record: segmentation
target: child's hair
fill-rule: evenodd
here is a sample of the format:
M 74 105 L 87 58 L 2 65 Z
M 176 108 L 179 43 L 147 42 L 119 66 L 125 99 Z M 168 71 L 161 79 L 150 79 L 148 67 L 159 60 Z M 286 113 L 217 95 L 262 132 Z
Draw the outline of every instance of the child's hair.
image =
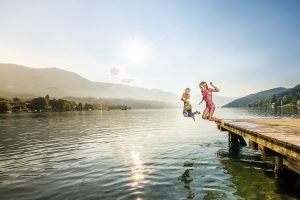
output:
M 191 89 L 187 87 L 185 90 L 189 90 Z
M 200 82 L 199 87 L 201 88 L 202 85 L 205 85 L 206 89 L 208 89 L 208 86 L 206 82 L 205 81 L 201 81 L 203 82 Z

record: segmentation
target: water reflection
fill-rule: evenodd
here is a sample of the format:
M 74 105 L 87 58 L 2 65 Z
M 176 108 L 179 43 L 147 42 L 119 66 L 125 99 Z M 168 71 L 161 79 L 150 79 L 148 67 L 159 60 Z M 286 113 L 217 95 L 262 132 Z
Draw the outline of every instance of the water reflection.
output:
M 298 106 L 287 106 L 283 107 L 267 108 L 246 108 L 246 111 L 251 115 L 263 117 L 262 116 L 268 117 L 272 116 L 273 117 L 288 117 L 299 118 L 300 116 L 300 107 Z
M 183 119 L 180 110 L 132 110 L 127 112 L 119 111 L 104 111 L 101 119 L 101 112 L 32 113 L 25 113 L 0 115 L 0 199 L 125 199 L 244 199 L 299 199 L 299 195 L 294 198 L 293 193 L 281 191 L 287 185 L 274 177 L 272 162 L 267 160 L 244 148 L 237 157 L 228 154 L 228 146 L 227 135 L 217 130 L 216 125 L 199 119 L 195 122 Z M 260 110 L 230 109 L 217 109 L 218 115 L 229 119 L 269 116 Z
M 144 178 L 143 172 L 144 168 L 142 162 L 140 158 L 140 153 L 136 151 L 134 146 L 132 147 L 131 156 L 133 164 L 132 171 L 133 176 L 133 180 L 132 187 L 138 187 L 141 182 Z
M 193 180 L 190 174 L 190 171 L 193 169 L 188 168 L 190 169 L 186 169 L 179 179 L 180 179 L 182 183 L 183 181 L 184 187 L 186 190 L 186 198 L 189 199 L 193 199 L 195 196 L 194 192 L 193 192 L 190 184 Z
M 227 173 L 231 175 L 230 179 L 234 185 L 238 186 L 237 189 L 236 195 L 248 199 L 277 199 L 279 193 L 283 199 L 296 199 L 298 198 L 296 196 L 293 198 L 293 194 L 296 191 L 288 191 L 285 189 L 290 188 L 288 182 L 285 180 L 278 180 L 275 176 L 273 169 L 273 158 L 265 158 L 261 156 L 254 151 L 244 148 L 242 148 L 239 154 L 234 154 L 228 153 L 228 150 L 222 150 L 218 151 L 217 155 L 224 169 Z

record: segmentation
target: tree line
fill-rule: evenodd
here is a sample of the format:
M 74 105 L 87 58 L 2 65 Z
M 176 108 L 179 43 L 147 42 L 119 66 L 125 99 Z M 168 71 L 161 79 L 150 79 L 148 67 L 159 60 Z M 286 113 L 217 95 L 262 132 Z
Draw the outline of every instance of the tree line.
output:
M 98 109 L 98 110 L 102 109 L 106 110 L 115 109 L 119 109 L 126 110 L 131 108 L 125 105 L 112 105 L 92 104 L 86 103 L 82 104 L 81 102 L 77 103 L 76 102 L 63 99 L 59 99 L 53 98 L 51 100 L 49 95 L 44 96 L 46 97 L 40 97 L 34 98 L 30 100 L 24 101 L 16 97 L 12 99 L 10 99 L 0 98 L 0 113 L 13 112 L 17 112 L 24 111 L 33 112 L 56 111 L 60 112 L 65 111 L 71 111 L 94 110 Z
M 272 105 L 276 107 L 277 106 L 293 106 L 297 105 L 298 102 L 299 104 L 300 96 L 300 85 L 297 85 L 297 86 L 281 93 L 277 94 L 273 94 L 272 96 L 265 99 L 261 99 L 249 104 L 248 107 L 271 107 Z

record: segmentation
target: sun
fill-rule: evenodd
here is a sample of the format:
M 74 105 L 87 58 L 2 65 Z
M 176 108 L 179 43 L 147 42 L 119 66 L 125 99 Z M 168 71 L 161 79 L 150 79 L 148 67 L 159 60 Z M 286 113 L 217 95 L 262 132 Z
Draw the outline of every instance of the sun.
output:
M 134 38 L 136 39 L 131 39 L 124 42 L 123 48 L 123 52 L 124 56 L 129 62 L 137 64 L 143 64 L 147 62 L 149 58 L 150 54 L 150 48 L 146 41 L 143 40 L 139 38 Z

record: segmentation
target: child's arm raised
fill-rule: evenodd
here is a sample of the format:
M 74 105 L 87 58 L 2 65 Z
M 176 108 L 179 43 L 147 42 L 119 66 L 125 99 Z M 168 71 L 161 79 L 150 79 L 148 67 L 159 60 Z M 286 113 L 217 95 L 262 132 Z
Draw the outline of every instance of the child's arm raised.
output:
M 221 90 L 219 88 L 215 86 L 211 81 L 210 84 L 213 88 L 210 90 L 213 92 L 219 92 Z

